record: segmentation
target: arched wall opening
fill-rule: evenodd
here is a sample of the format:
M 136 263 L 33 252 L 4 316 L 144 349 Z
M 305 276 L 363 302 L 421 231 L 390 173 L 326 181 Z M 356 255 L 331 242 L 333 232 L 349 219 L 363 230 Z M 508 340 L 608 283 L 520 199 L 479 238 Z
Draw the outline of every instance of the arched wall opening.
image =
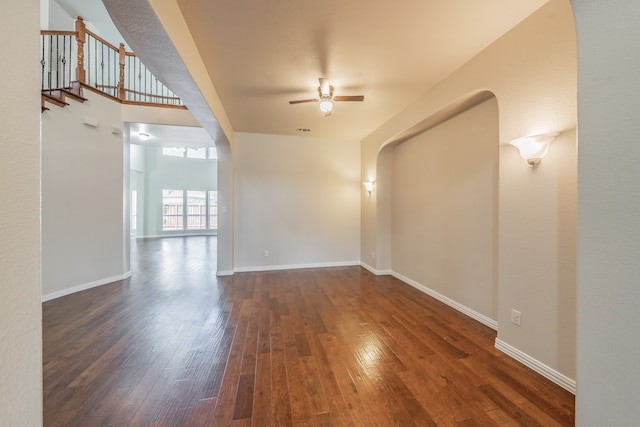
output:
M 471 249 L 469 259 L 488 253 L 498 254 L 493 276 L 498 292 L 492 299 L 493 307 L 485 308 L 482 302 L 470 297 L 466 303 L 459 300 L 467 297 L 448 289 L 444 290 L 452 305 L 460 309 L 471 306 L 495 323 L 497 331 L 496 347 L 524 363 L 571 391 L 575 391 L 576 355 L 576 253 L 577 227 L 577 63 L 576 34 L 571 4 L 564 0 L 551 0 L 546 4 L 400 113 L 362 141 L 362 181 L 375 180 L 376 187 L 371 197 L 363 195 L 361 229 L 361 258 L 364 266 L 379 274 L 393 274 L 412 284 L 434 279 L 423 272 L 412 270 L 414 261 L 398 260 L 399 250 L 411 257 L 410 244 L 400 248 L 396 231 L 409 234 L 396 219 L 404 207 L 394 205 L 394 180 L 402 179 L 408 187 L 412 179 L 393 173 L 394 150 L 405 151 L 398 143 L 416 138 L 430 138 L 429 132 L 419 135 L 434 119 L 479 94 L 493 94 L 499 105 L 497 125 L 497 210 L 494 217 L 498 245 L 485 250 Z M 519 137 L 548 132 L 560 132 L 547 155 L 536 169 L 529 167 L 509 141 Z M 521 312 L 521 325 L 515 325 L 509 320 L 512 309 Z M 441 241 L 461 242 L 454 231 L 441 237 Z M 401 203 L 412 203 L 409 190 Z
M 492 328 L 497 329 L 498 288 L 497 284 L 498 238 L 497 228 L 498 208 L 498 101 L 488 92 L 482 92 L 456 108 L 446 109 L 448 114 L 438 114 L 439 120 L 426 120 L 433 126 L 415 135 L 384 146 L 378 157 L 378 213 L 381 220 L 378 234 L 387 236 L 378 251 L 381 257 L 386 257 L 393 275 L 452 305 Z

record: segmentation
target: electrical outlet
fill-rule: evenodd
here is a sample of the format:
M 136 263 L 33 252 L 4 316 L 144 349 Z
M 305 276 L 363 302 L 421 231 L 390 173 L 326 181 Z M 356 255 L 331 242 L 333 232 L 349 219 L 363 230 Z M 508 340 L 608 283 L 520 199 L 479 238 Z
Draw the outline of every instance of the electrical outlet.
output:
M 263 255 L 265 256 L 263 257 L 267 257 L 269 256 L 269 252 L 268 250 L 264 250 Z
M 521 324 L 521 312 L 514 309 L 511 309 L 511 323 L 516 324 L 514 325 L 520 326 Z

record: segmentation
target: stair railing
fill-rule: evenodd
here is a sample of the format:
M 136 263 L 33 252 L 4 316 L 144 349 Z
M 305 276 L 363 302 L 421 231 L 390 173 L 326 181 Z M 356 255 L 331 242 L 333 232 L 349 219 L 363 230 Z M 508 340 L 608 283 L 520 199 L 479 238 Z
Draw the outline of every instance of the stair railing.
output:
M 41 31 L 41 46 L 42 90 L 47 91 L 70 88 L 75 80 L 85 87 L 124 103 L 139 104 L 148 104 L 172 107 L 185 108 L 180 99 L 150 72 L 133 52 L 126 51 L 123 42 L 117 47 L 87 29 L 82 17 L 77 18 L 75 31 L 55 31 L 45 30 Z
M 76 33 L 72 31 L 41 31 L 41 76 L 42 89 L 54 89 L 70 87 L 74 77 L 77 58 L 75 41 Z

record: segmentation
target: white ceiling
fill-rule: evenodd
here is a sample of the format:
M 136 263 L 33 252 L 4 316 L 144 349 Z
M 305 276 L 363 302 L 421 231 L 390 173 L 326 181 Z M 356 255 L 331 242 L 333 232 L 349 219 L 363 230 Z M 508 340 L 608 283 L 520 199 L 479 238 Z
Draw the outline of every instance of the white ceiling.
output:
M 125 41 L 116 28 L 111 19 L 103 3 L 99 0 L 55 0 L 63 9 L 67 13 L 74 19 L 78 16 L 81 16 L 90 29 L 109 42 L 116 46 L 120 43 Z M 56 30 L 73 30 L 70 28 L 68 29 L 56 28 Z
M 234 131 L 360 140 L 398 113 L 548 1 L 544 0 L 399 0 L 393 3 L 370 0 L 166 0 L 179 6 Z M 330 78 L 337 95 L 364 95 L 364 102 L 334 102 L 334 114 L 323 118 L 316 103 L 290 105 L 287 101 L 317 97 L 318 77 Z M 152 10 L 145 3 L 149 0 L 104 1 L 112 16 L 114 5 L 123 9 L 119 13 L 130 26 L 136 22 L 158 22 L 134 16 L 138 10 Z M 81 14 L 99 0 L 58 0 L 74 3 Z M 155 66 L 160 69 L 163 58 L 154 58 Z M 299 133 L 299 127 L 312 131 Z M 134 47 L 135 41 L 126 40 Z
M 156 124 L 136 123 L 129 123 L 130 135 L 130 143 L 149 146 L 159 146 L 193 148 L 210 146 L 214 146 L 214 142 L 207 132 L 202 127 L 178 126 L 173 126 Z M 145 140 L 140 138 L 139 133 L 149 134 L 149 138 Z

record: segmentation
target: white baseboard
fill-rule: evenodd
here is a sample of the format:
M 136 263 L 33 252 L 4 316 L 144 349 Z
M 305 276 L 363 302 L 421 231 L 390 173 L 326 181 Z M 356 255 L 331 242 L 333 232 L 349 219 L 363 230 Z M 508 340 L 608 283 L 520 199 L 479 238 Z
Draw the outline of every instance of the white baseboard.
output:
M 103 279 L 84 284 L 83 284 L 46 294 L 42 296 L 42 302 L 45 302 L 68 295 L 78 292 L 114 282 L 128 278 L 132 275 L 131 271 L 124 273 L 124 274 Z
M 391 270 L 378 270 L 374 268 L 363 262 L 359 264 L 364 268 L 370 272 L 375 275 L 389 275 L 391 274 Z
M 421 284 L 398 273 L 392 271 L 391 275 L 430 296 L 459 311 L 485 325 L 495 330 L 498 328 L 498 323 L 494 320 L 463 305 Z
M 212 232 L 210 233 L 195 233 L 191 234 L 187 233 L 174 233 L 168 234 L 146 235 L 131 235 L 131 238 L 140 239 L 155 239 L 159 238 L 182 237 L 190 237 L 213 236 L 217 236 L 217 232 Z
M 216 276 L 220 277 L 223 276 L 230 276 L 234 275 L 234 271 L 230 270 L 222 270 L 216 272 Z
M 496 337 L 495 342 L 496 348 L 543 376 L 572 393 L 576 394 L 576 382 L 551 368 L 512 346 L 501 340 Z M 444 303 L 495 330 L 498 330 L 498 322 L 474 311 L 467 307 L 454 301 L 447 297 L 431 289 L 395 272 L 390 272 L 393 276 L 432 297 Z
M 501 340 L 497 338 L 495 340 L 495 348 L 501 351 L 528 367 L 572 393 L 576 395 L 576 381 L 569 378 L 523 352 Z
M 282 265 L 265 266 L 243 267 L 238 267 L 234 268 L 234 272 L 256 272 L 263 271 L 286 270 L 296 269 L 317 268 L 342 267 L 347 266 L 360 266 L 360 261 L 347 261 L 345 262 L 338 262 L 316 263 L 304 264 Z

